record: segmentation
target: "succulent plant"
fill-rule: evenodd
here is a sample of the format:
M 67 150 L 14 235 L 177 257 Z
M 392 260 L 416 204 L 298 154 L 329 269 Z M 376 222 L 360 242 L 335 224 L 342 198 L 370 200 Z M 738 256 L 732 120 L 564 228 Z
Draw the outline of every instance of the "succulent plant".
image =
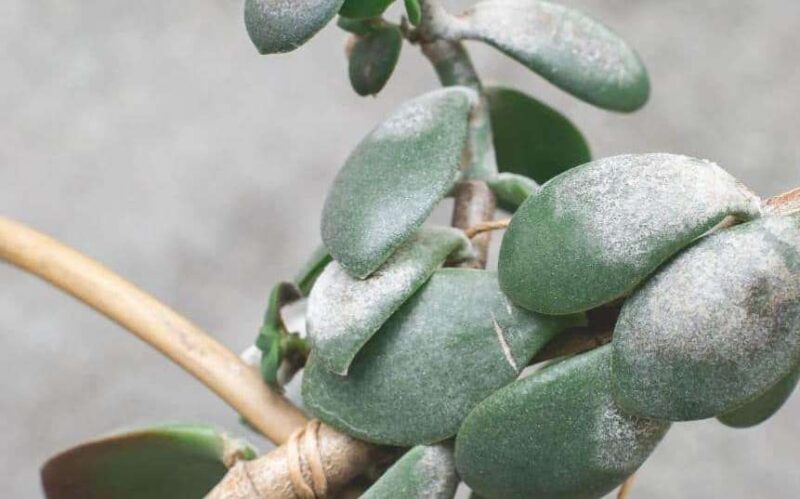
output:
M 207 427 L 168 425 L 93 441 L 54 457 L 42 469 L 44 488 L 49 499 L 109 497 L 331 497 L 359 477 L 364 498 L 452 498 L 460 479 L 483 498 L 599 498 L 621 485 L 644 463 L 674 422 L 716 417 L 730 427 L 747 427 L 766 421 L 788 399 L 800 376 L 800 191 L 764 201 L 717 164 L 675 153 L 629 154 L 592 160 L 587 141 L 570 119 L 517 89 L 483 86 L 462 41 L 484 42 L 578 99 L 607 110 L 632 113 L 649 99 L 649 76 L 638 54 L 615 32 L 577 10 L 540 0 L 483 0 L 456 16 L 433 0 L 405 0 L 406 14 L 398 24 L 383 17 L 393 0 L 246 0 L 245 26 L 259 53 L 288 53 L 309 40 L 338 15 L 337 25 L 348 34 L 348 76 L 357 95 L 377 95 L 393 77 L 403 42 L 419 45 L 445 87 L 411 98 L 373 128 L 343 163 L 325 199 L 321 220 L 321 244 L 294 279 L 274 284 L 256 341 L 258 376 L 169 310 L 114 280 L 80 279 L 105 272 L 56 250 L 35 253 L 51 244 L 0 218 L 0 255 L 80 297 L 166 352 L 227 400 L 252 425 L 285 446 L 263 457 Z M 316 419 L 303 428 L 304 415 L 278 395 L 289 378 L 301 369 L 304 410 Z M 292 330 L 283 316 L 286 305 L 305 300 L 305 332 Z M 453 197 L 453 227 L 430 225 L 433 209 Z M 490 231 L 506 227 L 495 270 L 487 268 Z M 132 310 L 96 296 L 104 292 L 113 297 L 134 296 Z M 75 281 L 56 271 L 75 264 Z M 512 215 L 495 221 L 496 206 Z M 281 421 L 264 420 L 267 409 Z

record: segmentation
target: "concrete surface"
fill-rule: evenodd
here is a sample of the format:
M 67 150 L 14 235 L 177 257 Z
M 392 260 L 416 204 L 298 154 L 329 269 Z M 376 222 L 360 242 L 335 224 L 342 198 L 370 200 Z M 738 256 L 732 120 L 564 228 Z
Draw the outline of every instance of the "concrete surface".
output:
M 339 165 L 359 139 L 400 101 L 436 86 L 435 76 L 413 47 L 406 46 L 396 75 L 379 98 L 360 99 L 349 89 L 340 32 L 332 27 L 292 55 L 259 57 L 244 33 L 239 0 L 80 1 L 3 0 L 0 9 L 0 212 L 46 231 L 102 261 L 183 312 L 237 351 L 247 346 L 256 334 L 270 282 L 291 275 L 316 241 L 322 198 Z M 764 195 L 800 184 L 800 147 L 795 136 L 800 128 L 800 71 L 795 50 L 800 42 L 800 3 L 787 0 L 760 2 L 711 0 L 676 2 L 657 0 L 569 0 L 608 23 L 636 46 L 649 66 L 655 88 L 650 105 L 630 117 L 596 110 L 554 89 L 513 62 L 486 48 L 474 47 L 476 63 L 487 80 L 508 82 L 558 107 L 583 128 L 597 157 L 625 152 L 670 151 L 712 158 Z M 243 433 L 231 411 L 190 377 L 113 324 L 69 298 L 15 269 L 0 265 L 0 450 L 0 489 L 7 498 L 40 497 L 37 468 L 48 455 L 91 436 L 126 426 L 166 420 L 208 421 Z M 710 422 L 677 425 L 639 475 L 632 498 L 794 498 L 799 487 L 800 397 L 795 397 L 777 417 L 756 430 L 732 431 Z

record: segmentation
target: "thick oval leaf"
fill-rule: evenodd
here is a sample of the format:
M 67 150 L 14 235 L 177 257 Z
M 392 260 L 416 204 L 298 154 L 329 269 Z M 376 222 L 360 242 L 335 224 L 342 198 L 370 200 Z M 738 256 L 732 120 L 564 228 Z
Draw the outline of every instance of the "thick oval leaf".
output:
M 783 378 L 757 399 L 718 417 L 719 421 L 728 426 L 735 428 L 747 428 L 755 426 L 767 420 L 781 408 L 791 395 L 800 380 L 800 366 Z
M 452 252 L 469 247 L 469 242 L 460 230 L 443 227 L 439 228 L 424 228 L 412 239 L 399 248 L 374 274 L 363 280 L 353 278 L 335 262 L 331 263 L 322 274 L 309 299 L 307 317 L 307 330 L 317 360 L 335 374 L 346 375 L 349 366 L 357 353 L 404 302 L 416 292 Z
M 284 0 L 245 0 L 244 18 L 247 31 L 252 41 L 260 53 L 265 54 L 288 52 L 295 49 L 307 41 L 327 24 L 336 14 L 344 0 L 304 0 L 300 2 Z
M 339 12 L 343 16 L 355 19 L 363 19 L 376 17 L 382 14 L 394 0 L 345 0 Z
M 782 217 L 769 217 L 721 231 L 705 238 L 673 259 L 625 302 L 617 323 L 613 340 L 616 397 L 621 406 L 632 413 L 676 421 L 708 418 L 733 410 L 761 395 L 800 363 L 800 215 Z
M 364 278 L 375 270 L 404 242 L 411 238 L 439 201 L 450 191 L 456 180 L 462 152 L 468 133 L 468 118 L 472 105 L 478 100 L 475 91 L 462 87 L 450 87 L 429 93 L 405 103 L 387 120 L 370 133 L 351 155 L 337 176 L 325 202 L 321 224 L 323 240 L 334 259 L 355 277 Z
M 408 19 L 411 25 L 416 26 L 420 25 L 422 12 L 421 9 L 420 0 L 404 0 L 404 4 Z
M 464 417 L 475 405 L 498 388 L 512 381 L 535 353 L 559 331 L 574 322 L 575 318 L 556 318 L 540 316 L 512 306 L 499 291 L 494 272 L 466 269 L 443 269 L 436 272 L 427 283 L 394 314 L 357 355 L 346 378 L 330 373 L 312 354 L 306 367 L 303 383 L 303 398 L 308 410 L 321 420 L 353 436 L 376 443 L 404 446 L 434 443 L 454 435 Z
M 587 310 L 609 302 L 628 293 L 667 259 L 731 215 L 747 220 L 760 214 L 759 200 L 714 163 L 682 156 L 665 154 L 620 155 L 598 160 L 570 170 L 548 182 L 537 195 L 530 198 L 517 210 L 503 239 L 499 260 L 499 276 L 502 289 L 516 304 L 541 313 L 560 314 Z
M 224 476 L 229 466 L 239 459 L 253 459 L 256 453 L 243 443 L 233 440 L 209 427 L 191 425 L 172 425 L 125 433 L 89 442 L 54 456 L 42 468 L 42 481 L 47 499 L 150 499 L 159 497 L 175 499 L 194 499 L 205 496 Z
M 490 87 L 486 91 L 489 104 L 494 142 L 499 170 L 526 176 L 541 184 L 553 177 L 575 166 L 589 162 L 591 158 L 589 147 L 583 136 L 569 120 L 555 110 L 516 90 L 500 87 Z
M 455 469 L 453 454 L 449 445 L 441 444 L 432 446 L 418 446 L 411 449 L 388 470 L 384 474 L 379 480 L 368 489 L 361 499 L 453 499 L 459 481 Z
M 349 55 L 349 76 L 351 84 L 356 93 L 362 96 L 375 95 L 385 86 L 391 76 L 398 61 L 403 41 L 402 33 L 398 27 L 386 25 L 367 34 L 355 37 L 355 41 Z
M 635 51 L 606 26 L 576 10 L 548 2 L 533 0 L 483 0 L 462 16 L 454 18 L 450 36 L 480 40 L 495 47 L 562 89 L 585 101 L 606 109 L 627 112 L 637 110 L 647 101 L 649 94 L 649 79 L 645 68 Z
M 519 206 L 529 197 L 540 190 L 541 186 L 533 180 L 522 175 L 510 173 L 501 173 L 496 176 L 487 180 L 487 184 L 495 195 L 499 207 L 513 214 Z
M 601 497 L 616 487 L 641 466 L 669 428 L 669 423 L 630 416 L 622 412 L 614 403 L 611 393 L 610 345 L 547 367 L 498 391 L 480 404 L 467 417 L 456 438 L 456 466 L 461 477 L 474 491 L 486 498 L 534 497 L 576 499 Z
M 317 279 L 324 269 L 332 260 L 330 255 L 324 245 L 319 245 L 309 257 L 305 264 L 301 268 L 296 275 L 293 281 L 296 286 L 300 291 L 303 296 L 308 296 Z

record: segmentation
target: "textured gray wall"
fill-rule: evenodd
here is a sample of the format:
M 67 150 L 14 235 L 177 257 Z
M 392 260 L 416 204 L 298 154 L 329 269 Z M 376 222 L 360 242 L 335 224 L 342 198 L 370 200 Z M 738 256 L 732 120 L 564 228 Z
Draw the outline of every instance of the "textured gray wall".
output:
M 406 45 L 396 76 L 378 99 L 360 99 L 349 90 L 340 32 L 331 27 L 295 54 L 265 58 L 257 55 L 244 33 L 239 0 L 82 0 L 2 0 L 0 12 L 0 212 L 44 230 L 105 263 L 180 310 L 238 351 L 254 338 L 270 282 L 291 275 L 317 237 L 319 213 L 326 187 L 349 151 L 376 122 L 402 100 L 436 86 L 435 77 L 414 48 Z M 655 90 L 647 109 L 630 117 L 596 110 L 553 89 L 518 65 L 485 48 L 475 47 L 475 61 L 487 80 L 509 82 L 560 108 L 585 130 L 596 156 L 645 151 L 679 152 L 714 159 L 765 196 L 800 184 L 800 147 L 795 137 L 800 125 L 800 71 L 795 50 L 800 42 L 800 3 L 787 0 L 759 2 L 711 0 L 676 2 L 657 0 L 569 0 L 609 24 L 637 47 L 650 68 Z M 91 436 L 125 426 L 165 420 L 207 421 L 244 432 L 229 409 L 191 378 L 113 324 L 35 279 L 0 265 L 0 395 L 3 430 L 0 434 L 0 489 L 5 497 L 39 497 L 37 467 L 49 454 Z M 776 417 L 756 430 L 732 431 L 710 422 L 677 425 L 642 471 L 632 497 L 643 498 L 797 498 L 800 459 L 795 444 L 800 433 L 800 396 Z

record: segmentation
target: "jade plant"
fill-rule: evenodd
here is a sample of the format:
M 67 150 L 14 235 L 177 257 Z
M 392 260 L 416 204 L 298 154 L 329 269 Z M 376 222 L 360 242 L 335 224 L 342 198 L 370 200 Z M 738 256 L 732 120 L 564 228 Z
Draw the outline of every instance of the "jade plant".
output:
M 483 0 L 457 16 L 432 0 L 405 0 L 400 23 L 383 18 L 393 0 L 245 0 L 245 27 L 258 51 L 266 55 L 295 50 L 333 20 L 348 36 L 349 79 L 358 95 L 376 95 L 390 80 L 404 42 L 419 46 L 444 87 L 406 101 L 368 133 L 342 165 L 328 193 L 321 216 L 321 244 L 295 278 L 274 284 L 256 342 L 256 365 L 249 366 L 183 318 L 90 260 L 21 225 L 0 218 L 0 256 L 72 293 L 148 341 L 207 384 L 241 414 L 243 421 L 282 446 L 261 457 L 245 443 L 200 425 L 157 426 L 92 441 L 53 457 L 41 470 L 48 498 L 271 497 L 453 498 L 460 481 L 483 498 L 597 498 L 621 486 L 620 498 L 628 493 L 628 481 L 676 422 L 713 418 L 733 428 L 756 426 L 778 411 L 800 379 L 800 190 L 763 200 L 715 163 L 676 154 L 630 154 L 592 160 L 586 139 L 569 119 L 520 90 L 483 85 L 462 42 L 486 43 L 571 95 L 605 110 L 632 113 L 649 100 L 649 77 L 637 53 L 611 29 L 579 11 L 540 0 Z M 437 226 L 427 221 L 435 206 L 452 197 L 453 226 Z M 302 378 L 302 412 L 281 395 L 284 386 L 297 372 Z M 487 250 L 494 229 L 505 229 L 495 271 Z M 285 319 L 288 305 L 303 302 L 304 329 Z

